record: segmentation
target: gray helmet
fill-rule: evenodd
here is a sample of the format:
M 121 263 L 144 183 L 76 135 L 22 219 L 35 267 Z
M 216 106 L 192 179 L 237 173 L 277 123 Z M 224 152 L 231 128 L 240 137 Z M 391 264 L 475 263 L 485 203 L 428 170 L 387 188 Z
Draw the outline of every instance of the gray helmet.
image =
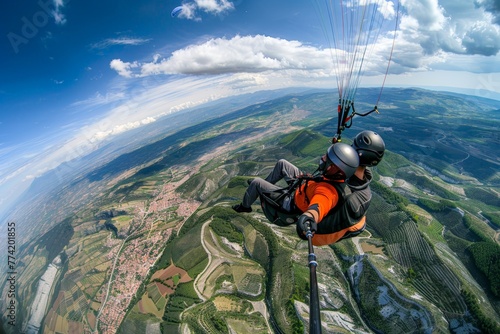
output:
M 358 153 L 359 155 L 360 166 L 375 166 L 381 161 L 384 154 L 385 148 L 385 144 L 381 136 L 372 131 L 366 130 L 361 132 L 354 138 L 352 146 Z
M 329 147 L 326 155 L 327 159 L 327 165 L 323 171 L 323 175 L 330 178 L 343 179 L 347 179 L 353 175 L 357 168 L 359 164 L 359 158 L 357 152 L 350 146 L 344 143 L 335 143 Z M 336 173 L 335 177 L 332 175 L 327 175 L 328 165 L 332 163 L 337 166 L 340 171 Z

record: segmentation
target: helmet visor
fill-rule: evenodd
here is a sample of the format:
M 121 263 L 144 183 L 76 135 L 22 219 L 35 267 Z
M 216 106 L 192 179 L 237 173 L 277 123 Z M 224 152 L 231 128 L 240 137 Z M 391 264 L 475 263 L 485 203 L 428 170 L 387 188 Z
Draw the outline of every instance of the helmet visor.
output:
M 328 155 L 324 155 L 322 158 L 325 164 L 324 166 L 325 166 L 323 170 L 323 175 L 328 178 L 332 178 L 339 179 L 345 178 L 345 175 L 343 171 L 334 163 L 328 158 Z

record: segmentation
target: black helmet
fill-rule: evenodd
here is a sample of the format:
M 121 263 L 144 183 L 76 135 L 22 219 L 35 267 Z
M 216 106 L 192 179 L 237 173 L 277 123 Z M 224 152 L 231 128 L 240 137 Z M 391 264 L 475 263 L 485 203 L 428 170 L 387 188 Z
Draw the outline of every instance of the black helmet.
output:
M 381 161 L 384 154 L 385 148 L 385 144 L 381 136 L 372 131 L 366 130 L 361 132 L 354 138 L 352 146 L 359 154 L 359 166 L 375 166 Z
M 359 158 L 357 152 L 350 146 L 346 144 L 342 143 L 335 143 L 329 147 L 325 156 L 325 161 L 320 168 L 324 176 L 331 179 L 347 179 L 353 175 L 357 168 L 359 164 Z M 331 165 L 335 165 L 337 168 L 332 170 Z

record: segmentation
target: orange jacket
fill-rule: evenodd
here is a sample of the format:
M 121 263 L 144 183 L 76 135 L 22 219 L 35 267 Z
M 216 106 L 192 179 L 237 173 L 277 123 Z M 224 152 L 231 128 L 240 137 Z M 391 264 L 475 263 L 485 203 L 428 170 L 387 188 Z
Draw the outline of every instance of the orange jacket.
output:
M 338 193 L 334 186 L 327 182 L 318 182 L 311 180 L 302 184 L 296 191 L 294 196 L 295 204 L 302 212 L 311 214 L 317 223 L 321 222 L 323 218 L 327 215 L 329 211 L 335 207 L 339 199 Z
M 312 239 L 312 243 L 316 246 L 320 246 L 332 244 L 338 241 L 344 237 L 347 233 L 359 231 L 365 228 L 366 222 L 366 218 L 364 215 L 360 220 L 360 221 L 353 225 L 348 228 L 346 228 L 334 233 L 325 234 L 321 234 L 315 233 Z
M 306 183 L 301 185 L 296 191 L 294 196 L 295 204 L 302 212 L 310 214 L 319 225 L 324 217 L 337 205 L 339 197 L 338 193 L 335 187 L 327 182 L 316 182 L 311 180 L 307 182 L 307 189 L 306 187 Z M 319 234 L 315 233 L 312 239 L 313 245 L 320 246 L 334 243 L 339 240 L 348 232 L 358 231 L 365 227 L 366 221 L 364 215 L 359 222 L 347 228 L 334 233 L 324 234 Z

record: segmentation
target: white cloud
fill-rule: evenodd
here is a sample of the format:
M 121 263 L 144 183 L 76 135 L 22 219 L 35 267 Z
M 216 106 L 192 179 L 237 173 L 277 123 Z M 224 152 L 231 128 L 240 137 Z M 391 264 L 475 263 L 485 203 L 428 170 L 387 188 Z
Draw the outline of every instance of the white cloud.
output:
M 389 20 L 393 19 L 396 15 L 396 13 L 395 4 L 391 1 L 387 1 L 383 0 L 385 1 L 380 2 L 378 6 L 378 11 L 381 13 L 385 20 Z
M 236 36 L 230 39 L 220 38 L 212 39 L 202 44 L 190 46 L 173 52 L 170 58 L 160 59 L 157 55 L 150 63 L 127 62 L 117 59 L 111 60 L 110 67 L 118 72 L 122 77 L 143 77 L 158 74 L 190 74 L 194 75 L 234 73 L 256 73 L 271 70 L 322 70 L 331 66 L 330 53 L 326 50 L 321 50 L 301 43 L 297 41 L 292 41 L 260 35 L 255 36 Z M 135 68 L 139 70 L 134 72 Z
M 407 10 L 410 16 L 418 22 L 420 30 L 425 31 L 437 31 L 442 30 L 445 24 L 446 19 L 443 13 L 443 8 L 439 5 L 437 0 L 402 0 L 401 3 Z
M 117 135 L 124 132 L 137 128 L 143 125 L 149 124 L 156 121 L 156 119 L 152 117 L 147 117 L 139 121 L 130 122 L 123 124 L 116 125 L 112 128 L 108 130 L 104 131 L 100 131 L 94 134 L 94 136 L 90 138 L 90 142 L 94 142 L 101 141 L 107 137 Z
M 472 54 L 478 54 L 487 56 L 491 56 L 495 55 L 499 52 L 500 48 L 500 30 L 498 26 L 491 25 L 485 22 L 477 22 L 467 31 L 463 38 L 462 43 L 465 48 L 467 53 Z
M 418 44 L 422 49 L 422 57 L 429 55 L 433 56 L 442 52 L 453 54 L 462 54 L 492 56 L 498 54 L 500 50 L 500 28 L 495 22 L 494 15 L 498 15 L 498 8 L 494 6 L 492 0 L 477 0 L 475 5 L 471 0 L 443 0 L 439 2 L 435 0 L 401 0 L 405 14 L 401 17 L 400 32 L 400 38 L 408 44 Z
M 186 2 L 181 5 L 182 8 L 181 12 L 176 17 L 186 19 L 200 21 L 201 19 L 199 12 L 208 13 L 214 15 L 220 15 L 228 12 L 234 9 L 234 5 L 232 2 L 225 0 L 196 0 L 192 1 Z
M 126 98 L 125 93 L 122 91 L 118 92 L 110 92 L 103 94 L 97 92 L 92 96 L 84 100 L 78 101 L 73 103 L 72 106 L 76 107 L 81 106 L 92 106 L 90 107 L 104 105 L 115 102 L 120 101 Z
M 243 85 L 247 82 L 255 82 L 259 80 L 268 80 L 272 76 L 270 72 L 281 72 L 297 79 L 301 77 L 304 82 L 312 78 L 333 78 L 335 62 L 332 58 L 332 50 L 319 48 L 296 41 L 292 41 L 268 36 L 257 35 L 255 36 L 236 36 L 230 39 L 222 38 L 213 38 L 203 43 L 189 46 L 175 51 L 167 59 L 155 54 L 151 62 L 142 62 L 136 61 L 126 62 L 119 59 L 112 60 L 109 66 L 121 76 L 128 78 L 143 78 L 160 74 L 167 75 L 203 75 L 240 74 L 237 85 Z M 448 56 L 444 51 L 436 51 L 432 54 L 427 54 L 421 45 L 413 40 L 399 36 L 396 45 L 389 73 L 397 74 L 406 72 L 428 70 L 434 65 L 444 62 Z M 365 57 L 363 67 L 365 76 L 375 76 L 385 73 L 389 60 L 390 51 L 393 45 L 393 38 L 388 34 L 379 38 L 370 57 Z M 418 21 L 409 17 L 402 23 L 407 37 L 411 33 L 418 35 Z M 256 73 L 266 74 L 257 78 Z
M 62 8 L 64 7 L 64 0 L 53 0 L 54 5 L 54 9 L 52 12 L 52 14 L 54 18 L 56 24 L 62 25 L 66 23 L 67 21 L 65 16 L 62 12 Z
M 103 49 L 111 46 L 118 45 L 140 45 L 148 42 L 152 39 L 139 38 L 125 37 L 122 37 L 118 38 L 109 38 L 99 42 L 92 44 L 90 47 L 94 49 Z
M 259 86 L 263 87 L 269 83 L 269 79 L 267 76 L 258 74 L 238 73 L 228 79 L 225 84 L 235 90 L 243 89 L 247 88 L 251 86 Z
M 200 10 L 210 13 L 219 14 L 234 9 L 234 6 L 232 2 L 225 0 L 195 0 L 194 2 Z
M 201 19 L 197 14 L 196 8 L 196 4 L 194 3 L 186 3 L 181 6 L 182 7 L 181 12 L 176 17 L 191 20 L 200 21 Z
M 500 24 L 500 4 L 498 0 L 475 0 L 474 2 L 476 6 L 483 8 L 485 11 L 492 14 L 492 19 L 496 24 Z
M 119 75 L 129 78 L 132 77 L 132 69 L 139 67 L 139 64 L 136 62 L 132 63 L 128 62 L 124 62 L 119 59 L 113 59 L 110 63 L 110 67 L 116 71 L 117 71 Z

